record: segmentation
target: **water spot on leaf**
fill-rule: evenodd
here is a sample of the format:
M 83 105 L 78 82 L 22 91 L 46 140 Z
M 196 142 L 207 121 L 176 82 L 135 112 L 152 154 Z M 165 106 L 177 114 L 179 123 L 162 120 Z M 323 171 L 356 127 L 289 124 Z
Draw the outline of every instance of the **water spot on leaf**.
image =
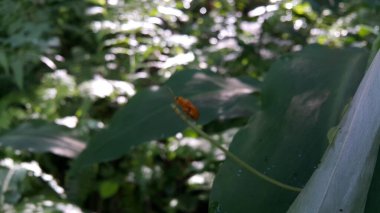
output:
M 221 204 L 220 206 L 219 202 L 213 201 L 212 203 L 211 201 L 210 210 L 209 208 L 210 212 L 218 213 L 221 213 L 222 211 Z
M 242 172 L 242 170 L 240 169 L 238 170 L 236 175 L 239 177 L 241 176 Z

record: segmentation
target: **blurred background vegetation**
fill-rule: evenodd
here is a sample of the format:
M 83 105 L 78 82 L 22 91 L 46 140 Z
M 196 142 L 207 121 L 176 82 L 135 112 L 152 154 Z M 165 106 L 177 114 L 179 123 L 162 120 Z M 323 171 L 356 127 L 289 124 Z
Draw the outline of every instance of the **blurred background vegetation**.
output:
M 215 172 L 225 156 L 211 147 L 190 130 L 177 134 L 173 137 L 155 141 L 134 148 L 132 152 L 117 160 L 100 164 L 81 178 L 80 194 L 70 195 L 71 182 L 66 179 L 72 160 L 82 151 L 87 141 L 100 130 L 107 126 L 115 111 L 128 103 L 129 99 L 142 89 L 162 84 L 174 73 L 186 69 L 209 70 L 225 77 L 242 77 L 262 81 L 271 63 L 285 53 L 299 51 L 306 45 L 315 43 L 336 48 L 350 46 L 370 49 L 379 33 L 380 1 L 298 0 L 201 0 L 197 1 L 187 0 L 137 1 L 122 0 L 0 0 L 0 119 L 0 184 L 1 188 L 0 207 L 2 212 L 189 212 L 207 212 L 209 192 Z M 245 124 L 248 118 L 240 118 L 221 121 L 214 121 L 202 127 L 209 133 L 223 136 L 228 143 L 237 129 Z M 57 145 L 63 141 L 53 135 L 65 135 L 64 145 Z M 51 138 L 48 145 L 41 140 L 46 136 Z M 17 142 L 28 139 L 28 144 Z

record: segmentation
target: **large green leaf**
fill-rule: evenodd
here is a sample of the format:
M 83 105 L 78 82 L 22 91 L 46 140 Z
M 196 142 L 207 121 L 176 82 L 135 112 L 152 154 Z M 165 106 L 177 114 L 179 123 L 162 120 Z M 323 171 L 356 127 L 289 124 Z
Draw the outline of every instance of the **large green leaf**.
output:
M 380 54 L 378 54 L 362 81 L 355 95 L 347 115 L 340 125 L 340 129 L 334 142 L 327 150 L 318 169 L 314 173 L 302 191 L 292 205 L 288 212 L 302 213 L 305 212 L 315 213 L 334 212 L 350 212 L 355 213 L 364 212 L 367 194 L 375 165 L 380 141 L 378 137 L 380 126 Z
M 75 164 L 76 168 L 117 158 L 128 152 L 131 147 L 148 141 L 168 137 L 183 130 L 186 126 L 174 112 L 170 105 L 173 103 L 173 96 L 165 86 L 161 88 L 157 87 L 141 91 L 127 103 L 128 104 L 116 113 L 110 123 L 109 127 L 97 135 L 91 140 L 87 149 L 80 155 Z M 221 119 L 242 116 L 248 116 L 254 111 L 256 104 L 256 98 L 250 94 L 258 90 L 253 86 L 233 78 L 223 78 L 211 72 L 205 71 L 193 71 L 189 70 L 176 73 L 165 85 L 171 88 L 176 95 L 180 95 L 190 99 L 199 108 L 201 115 L 199 121 L 200 124 L 204 124 L 217 118 Z
M 246 128 L 242 129 L 235 137 L 229 150 L 263 173 L 284 183 L 300 187 L 304 185 L 316 168 L 328 142 L 327 133 L 329 128 L 338 124 L 341 111 L 355 91 L 364 72 L 368 54 L 365 50 L 355 49 L 331 49 L 319 46 L 310 46 L 299 52 L 278 61 L 272 66 L 263 84 L 262 94 L 263 102 L 263 110 L 252 119 Z M 250 174 L 231 161 L 227 159 L 221 167 L 214 182 L 211 196 L 210 207 L 212 212 L 285 212 L 297 195 L 297 193 L 280 188 Z
M 72 137 L 68 134 L 67 128 L 58 125 L 52 124 L 47 124 L 43 122 L 37 121 L 25 123 L 21 125 L 15 129 L 1 136 L 0 137 L 0 146 L 7 146 L 11 147 L 15 149 L 24 150 L 41 153 L 42 152 L 50 152 L 57 155 L 71 158 L 75 157 L 85 148 L 85 144 L 79 140 Z

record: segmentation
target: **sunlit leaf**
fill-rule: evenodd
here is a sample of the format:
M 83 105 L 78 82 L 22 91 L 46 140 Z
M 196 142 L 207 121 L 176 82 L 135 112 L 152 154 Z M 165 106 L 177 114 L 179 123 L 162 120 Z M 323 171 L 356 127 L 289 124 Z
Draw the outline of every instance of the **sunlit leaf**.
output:
M 118 191 L 119 187 L 119 183 L 114 181 L 108 180 L 100 183 L 99 188 L 99 192 L 101 197 L 106 199 L 112 196 Z
M 365 37 L 372 33 L 372 28 L 368 26 L 364 25 L 360 25 L 359 27 L 358 25 L 358 32 L 357 32 L 359 36 L 364 37 Z

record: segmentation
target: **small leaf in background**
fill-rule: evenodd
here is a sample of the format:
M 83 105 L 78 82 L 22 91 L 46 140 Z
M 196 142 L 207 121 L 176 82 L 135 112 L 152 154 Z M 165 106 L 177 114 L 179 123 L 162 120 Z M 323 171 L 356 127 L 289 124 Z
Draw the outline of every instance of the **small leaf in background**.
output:
M 364 37 L 365 37 L 371 34 L 372 32 L 372 28 L 368 26 L 364 25 L 359 25 L 358 28 L 358 32 L 357 32 L 359 36 Z
M 174 112 L 170 105 L 174 102 L 173 94 L 170 93 L 168 88 L 153 88 L 141 91 L 132 98 L 125 107 L 121 108 L 113 117 L 108 128 L 93 137 L 89 144 L 88 148 L 81 154 L 74 165 L 78 168 L 95 163 L 102 162 L 118 158 L 129 151 L 130 147 L 152 140 L 169 137 L 185 129 L 187 127 Z M 254 85 L 250 85 L 233 78 L 223 78 L 213 73 L 206 71 L 193 71 L 189 70 L 176 73 L 167 83 L 166 86 L 170 87 L 174 92 L 176 96 L 182 96 L 189 99 L 199 108 L 200 112 L 199 124 L 204 124 L 217 119 L 224 119 L 250 115 L 255 111 L 257 104 L 257 98 L 251 94 L 259 90 Z
M 25 150 L 38 153 L 45 152 L 50 152 L 56 155 L 62 156 L 70 158 L 76 157 L 85 147 L 85 144 L 79 140 L 69 135 L 67 128 L 54 124 L 49 124 L 44 122 L 36 121 L 31 122 L 25 123 L 7 133 L 0 136 L 0 146 L 8 146 L 14 149 Z
M 24 75 L 23 71 L 23 65 L 21 61 L 19 60 L 16 60 L 12 61 L 10 66 L 11 66 L 13 74 L 13 79 L 16 84 L 17 85 L 19 89 L 23 89 L 23 79 Z
M 22 188 L 21 184 L 27 176 L 27 172 L 24 168 L 18 167 L 12 168 L 8 168 L 0 167 L 0 182 L 1 190 L 6 190 L 3 192 L 5 193 L 0 195 L 1 202 L 4 202 L 14 204 L 18 202 L 22 197 Z M 2 210 L 1 208 L 3 203 L 0 203 L 0 210 Z
M 8 76 L 9 72 L 9 67 L 8 60 L 4 51 L 0 51 L 0 64 L 5 71 L 5 72 Z
M 317 166 L 324 151 L 328 144 L 327 133 L 330 128 L 338 124 L 342 110 L 354 93 L 363 75 L 367 58 L 367 51 L 352 48 L 348 49 L 332 49 L 325 47 L 312 45 L 305 48 L 301 51 L 280 59 L 272 66 L 263 83 L 262 96 L 262 112 L 255 114 L 245 129 L 241 129 L 235 136 L 229 150 L 261 172 L 281 182 L 302 188 Z M 211 212 L 226 212 L 243 213 L 252 211 L 263 212 L 285 212 L 297 195 L 297 193 L 280 188 L 254 176 L 228 159 L 222 164 L 215 178 L 210 201 Z
M 290 208 L 288 212 L 295 213 L 299 213 L 308 212 L 313 213 L 336 212 L 363 212 L 366 204 L 366 199 L 377 157 L 379 145 L 380 115 L 380 51 L 373 62 L 362 81 L 355 95 L 346 117 L 340 125 L 340 129 L 334 144 L 329 146 L 324 156 L 320 165 Z
M 119 188 L 119 183 L 114 181 L 108 180 L 101 182 L 99 186 L 99 192 L 101 197 L 105 199 L 111 197 L 116 194 Z

